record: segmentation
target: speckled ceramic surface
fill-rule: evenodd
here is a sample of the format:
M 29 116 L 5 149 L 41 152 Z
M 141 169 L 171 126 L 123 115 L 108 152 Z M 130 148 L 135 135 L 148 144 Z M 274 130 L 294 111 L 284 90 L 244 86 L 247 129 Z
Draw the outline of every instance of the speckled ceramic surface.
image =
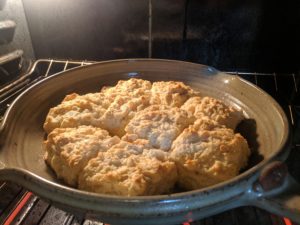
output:
M 88 218 L 96 218 L 108 223 L 125 224 L 172 224 L 202 218 L 230 208 L 245 204 L 251 204 L 251 198 L 249 201 L 249 191 L 264 165 L 273 160 L 283 160 L 287 156 L 290 135 L 287 119 L 279 105 L 268 95 L 260 89 L 236 76 L 227 75 L 207 66 L 178 61 L 139 59 L 131 59 L 103 62 L 78 68 L 52 76 L 36 84 L 19 96 L 14 102 L 6 113 L 1 129 L 0 172 L 0 179 L 17 182 L 42 197 L 62 208 L 73 212 L 85 214 Z M 52 171 L 45 164 L 43 158 L 42 144 L 45 134 L 42 128 L 48 110 L 59 103 L 65 95 L 73 92 L 82 93 L 99 91 L 102 85 L 114 85 L 119 79 L 127 79 L 131 77 L 147 79 L 151 81 L 166 80 L 175 80 L 182 81 L 207 95 L 217 98 L 242 109 L 247 120 L 239 128 L 248 140 L 252 148 L 253 156 L 250 162 L 251 166 L 239 176 L 229 181 L 205 189 L 169 195 L 129 198 L 89 193 L 71 188 L 58 181 Z

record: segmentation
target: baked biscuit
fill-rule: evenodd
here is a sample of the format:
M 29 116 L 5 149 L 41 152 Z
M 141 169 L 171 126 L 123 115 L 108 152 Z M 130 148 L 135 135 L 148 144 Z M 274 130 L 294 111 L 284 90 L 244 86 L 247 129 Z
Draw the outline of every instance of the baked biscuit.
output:
M 98 152 L 105 151 L 111 147 L 112 145 L 117 144 L 120 140 L 117 136 L 113 137 L 109 136 L 108 132 L 102 129 L 89 126 L 80 126 L 76 128 L 57 128 L 52 131 L 49 135 L 43 146 L 46 152 L 45 157 L 46 162 L 50 165 L 55 172 L 59 178 L 63 179 L 66 183 L 72 186 L 76 186 L 79 172 L 84 168 L 90 159 L 97 156 Z
M 83 95 L 79 95 L 75 93 L 70 94 L 65 97 L 62 102 L 71 101 L 77 99 L 84 99 L 97 105 L 101 105 L 104 108 L 108 108 L 111 103 L 107 98 L 108 97 L 99 92 L 95 92 L 97 93 L 88 93 Z
M 157 104 L 158 105 L 166 105 L 174 107 L 179 107 L 189 98 L 196 95 L 199 95 L 199 93 L 195 91 L 190 87 L 181 82 L 171 81 L 163 81 L 159 82 L 154 82 L 152 85 L 151 94 L 151 98 L 150 103 L 153 105 Z
M 55 107 L 51 108 L 47 116 L 43 127 L 46 132 L 49 133 L 54 129 L 57 128 L 77 127 L 81 125 L 91 125 L 97 127 L 101 127 L 101 116 L 103 115 L 110 104 L 106 96 L 101 93 L 92 93 L 84 95 L 79 95 L 74 93 L 66 96 L 62 103 Z
M 122 141 L 105 152 L 101 152 L 94 158 L 90 160 L 88 164 L 83 170 L 79 177 L 79 188 L 83 190 L 106 194 L 126 196 L 138 196 L 153 195 L 167 193 L 172 189 L 177 178 L 177 171 L 174 162 L 168 161 L 164 156 L 165 153 L 160 150 L 154 150 L 148 149 L 148 141 L 144 140 L 137 140 L 133 143 Z
M 101 118 L 101 127 L 102 127 L 107 130 L 112 134 L 114 135 L 118 135 L 120 137 L 124 135 L 125 133 L 125 127 L 138 111 L 140 111 L 149 106 L 149 96 L 145 95 L 144 97 L 143 95 L 139 97 L 117 96 L 114 101 L 110 106 L 103 114 Z
M 145 80 L 141 79 L 132 78 L 128 80 L 122 80 L 118 81 L 117 85 L 112 87 L 102 87 L 101 92 L 105 94 L 107 96 L 112 99 L 118 96 L 126 96 L 137 97 L 143 95 L 150 95 L 150 93 L 152 85 L 150 81 Z
M 234 108 L 226 105 L 222 102 L 216 99 L 209 97 L 193 97 L 189 99 L 188 99 L 181 108 L 185 110 L 190 114 L 194 115 L 197 119 L 200 119 L 206 117 L 217 122 L 218 123 L 232 129 L 235 129 L 239 122 L 243 119 L 243 115 L 241 111 Z
M 241 168 L 246 167 L 248 156 L 251 154 L 246 140 L 239 134 L 235 134 L 232 129 L 225 128 L 214 121 L 204 120 L 197 120 L 195 124 L 185 129 L 173 143 L 170 156 L 176 163 L 179 177 L 178 182 L 179 186 L 187 190 L 192 190 L 202 188 L 222 182 L 232 178 L 238 175 Z
M 150 81 L 140 79 L 132 78 L 128 80 L 120 80 L 115 87 L 103 87 L 101 91 L 104 95 L 108 97 L 112 103 L 105 113 L 101 119 L 103 128 L 108 130 L 112 134 L 117 135 L 121 137 L 125 134 L 124 128 L 133 117 L 134 117 L 135 113 L 149 106 L 151 85 Z
M 128 134 L 135 134 L 139 138 L 143 139 L 147 139 L 154 148 L 158 148 L 167 151 L 169 150 L 172 144 L 173 140 L 189 125 L 194 122 L 194 118 L 189 116 L 185 111 L 175 107 L 153 105 L 137 113 L 133 119 L 129 122 L 125 129 Z
M 186 111 L 191 115 L 194 115 L 197 110 L 198 112 L 197 108 L 201 103 L 202 97 L 198 96 L 194 96 L 194 97 L 189 98 L 180 108 Z
M 101 92 L 82 95 L 74 94 L 67 95 L 60 105 L 50 109 L 43 127 L 48 134 L 47 139 L 44 144 L 46 162 L 54 170 L 58 177 L 63 179 L 67 184 L 84 190 L 107 194 L 127 196 L 150 195 L 169 193 L 176 182 L 183 188 L 187 190 L 201 188 L 221 182 L 236 176 L 241 168 L 245 167 L 250 152 L 246 141 L 240 134 L 236 134 L 232 131 L 243 117 L 242 112 L 211 97 L 200 97 L 200 94 L 181 82 L 172 81 L 151 83 L 145 80 L 132 78 L 128 80 L 120 80 L 115 87 L 103 87 Z

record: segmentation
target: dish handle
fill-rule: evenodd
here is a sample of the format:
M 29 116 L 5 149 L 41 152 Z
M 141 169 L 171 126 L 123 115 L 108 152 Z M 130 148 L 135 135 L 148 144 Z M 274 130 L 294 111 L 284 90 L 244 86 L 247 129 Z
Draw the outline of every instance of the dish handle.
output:
M 265 167 L 262 171 L 259 177 L 252 185 L 252 186 L 248 191 L 248 199 L 249 203 L 258 207 L 266 210 L 270 212 L 281 216 L 286 217 L 294 221 L 299 222 L 300 220 L 300 185 L 289 173 L 286 164 L 282 162 L 278 161 L 274 161 Z

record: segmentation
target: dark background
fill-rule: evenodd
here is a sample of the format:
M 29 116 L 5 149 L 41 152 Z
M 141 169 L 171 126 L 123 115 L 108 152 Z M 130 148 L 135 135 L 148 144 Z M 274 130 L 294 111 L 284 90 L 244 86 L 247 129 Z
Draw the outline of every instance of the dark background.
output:
M 23 5 L 34 53 L 35 58 L 53 58 L 99 60 L 139 57 L 178 59 L 210 65 L 222 70 L 231 71 L 274 72 L 297 73 L 300 68 L 299 38 L 300 24 L 300 0 L 276 1 L 252 0 L 152 0 L 151 36 L 149 32 L 149 0 L 38 0 L 23 0 Z M 151 42 L 151 47 L 149 50 L 149 42 Z

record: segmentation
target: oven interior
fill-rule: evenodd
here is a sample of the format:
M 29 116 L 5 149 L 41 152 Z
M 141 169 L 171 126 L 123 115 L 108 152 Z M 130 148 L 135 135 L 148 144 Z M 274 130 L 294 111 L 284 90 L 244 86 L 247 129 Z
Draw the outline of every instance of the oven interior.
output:
M 101 224 L 101 222 L 76 217 L 53 206 L 32 193 L 17 185 L 9 182 L 5 182 L 1 184 L 0 191 L 2 197 L 0 201 L 1 211 L 0 219 L 3 224 L 63 224 Z M 299 84 L 293 74 L 277 74 L 257 73 L 235 72 L 227 72 L 230 74 L 235 74 L 257 85 L 265 90 L 280 102 L 285 111 L 288 116 L 289 120 L 295 131 L 295 138 L 293 148 L 287 162 L 291 173 L 297 178 L 300 178 L 298 161 L 300 158 L 300 146 L 297 137 L 299 130 L 300 108 L 297 102 Z M 52 60 L 39 60 L 34 63 L 29 72 L 22 75 L 11 83 L 2 87 L 0 101 L 2 114 L 14 98 L 21 92 L 29 86 L 44 78 L 61 71 L 80 66 L 87 65 L 93 63 L 88 61 Z M 256 223 L 261 224 L 286 224 L 290 223 L 297 224 L 288 219 L 277 216 L 255 207 L 245 206 L 202 220 L 193 222 L 188 222 L 185 224 L 240 224 L 240 218 L 247 216 L 250 224 Z M 290 81 L 293 86 L 290 95 L 290 104 L 284 104 L 284 100 L 287 96 L 283 95 L 289 87 L 285 82 Z
M 90 0 L 83 4 L 78 0 L 73 1 L 45 0 L 39 5 L 33 0 L 0 0 L 0 115 L 2 116 L 9 105 L 23 90 L 40 80 L 55 73 L 103 60 L 123 58 L 164 58 L 184 60 L 213 66 L 228 73 L 237 75 L 259 86 L 275 98 L 285 111 L 293 131 L 293 145 L 287 163 L 291 174 L 300 182 L 300 94 L 299 34 L 296 29 L 300 27 L 299 1 L 289 1 L 284 4 L 278 1 L 270 3 L 264 0 L 246 1 L 228 0 L 224 1 L 168 0 L 133 0 L 129 1 L 119 0 L 102 1 Z M 0 186 L 0 224 L 103 224 L 98 221 L 93 221 L 72 215 L 57 208 L 25 189 L 13 183 L 3 182 Z M 198 221 L 188 221 L 183 224 L 264 224 L 298 224 L 300 221 L 291 221 L 287 218 L 277 216 L 255 207 L 246 206 L 235 209 Z

